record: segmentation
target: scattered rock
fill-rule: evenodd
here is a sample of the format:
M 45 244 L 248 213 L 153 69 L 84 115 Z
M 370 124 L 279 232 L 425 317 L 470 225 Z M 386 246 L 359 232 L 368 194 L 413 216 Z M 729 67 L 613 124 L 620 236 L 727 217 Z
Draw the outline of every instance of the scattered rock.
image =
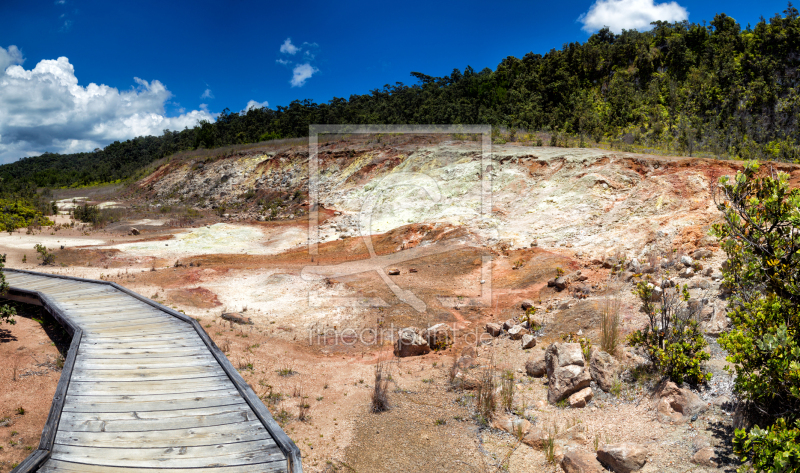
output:
M 568 285 L 568 281 L 564 276 L 557 278 L 553 281 L 553 288 L 554 286 L 558 291 L 566 289 Z
M 680 271 L 678 275 L 682 278 L 690 278 L 694 276 L 695 274 L 694 270 L 690 267 L 686 267 Z
M 697 395 L 687 388 L 678 388 L 675 383 L 670 381 L 662 383 L 655 393 L 657 416 L 658 420 L 663 423 L 673 422 L 676 423 L 683 423 L 689 420 L 693 416 L 702 413 L 707 409 L 707 405 Z
M 496 323 L 487 323 L 485 327 L 486 332 L 490 334 L 491 336 L 495 337 L 499 336 L 502 332 L 502 327 L 500 324 Z
M 650 298 L 652 302 L 660 301 L 662 297 L 663 293 L 663 289 L 659 286 L 655 286 L 654 285 L 652 294 Z
M 569 396 L 568 401 L 571 408 L 584 408 L 593 397 L 593 393 L 591 387 L 587 387 Z
M 515 435 L 523 434 L 529 430 L 531 426 L 530 421 L 505 414 L 501 414 L 494 417 L 491 423 L 492 428 L 503 430 L 517 436 Z
M 540 350 L 534 350 L 531 355 L 526 362 L 525 366 L 526 372 L 529 376 L 536 377 L 543 377 L 546 373 L 546 369 L 545 352 Z
M 561 462 L 561 467 L 565 473 L 602 473 L 605 471 L 594 455 L 584 451 L 576 450 L 572 451 L 566 452 Z
M 544 449 L 547 442 L 548 435 L 545 431 L 538 427 L 532 426 L 525 434 L 522 440 L 522 442 L 529 446 L 540 450 Z
M 697 451 L 692 458 L 692 462 L 701 466 L 709 468 L 717 468 L 718 464 L 715 460 L 715 453 L 712 447 L 704 447 Z
M 521 309 L 524 311 L 526 311 L 534 307 L 534 305 L 532 301 L 528 300 L 524 300 L 521 304 Z
M 692 258 L 696 260 L 711 257 L 713 252 L 707 249 L 698 249 L 692 254 Z
M 624 443 L 616 445 L 607 445 L 600 447 L 597 451 L 597 459 L 605 466 L 618 473 L 627 473 L 640 470 L 644 466 L 647 461 L 648 452 L 643 446 L 631 443 Z
M 507 319 L 503 324 L 503 329 L 507 331 L 509 330 L 516 325 L 516 322 L 512 319 Z
M 431 348 L 437 350 L 445 349 L 451 345 L 452 345 L 451 329 L 447 324 L 441 323 L 430 327 L 421 334 Z
M 597 350 L 592 353 L 589 365 L 591 377 L 604 392 L 609 392 L 612 386 L 614 377 L 619 368 L 619 364 L 615 358 L 606 352 Z
M 546 368 L 548 379 L 548 402 L 554 404 L 571 395 L 589 386 L 592 378 L 584 368 L 584 359 L 580 344 L 576 343 L 554 343 L 546 350 L 545 357 Z
M 134 228 L 133 227 L 130 231 L 130 234 L 136 236 L 140 235 L 140 231 L 138 229 Z
M 534 336 L 529 334 L 526 334 L 522 336 L 522 349 L 530 349 L 534 347 L 535 347 L 537 342 L 535 337 Z
M 254 325 L 251 319 L 242 315 L 238 313 L 224 313 L 220 316 L 224 319 L 234 323 L 245 325 Z
M 413 326 L 399 330 L 399 335 L 394 352 L 395 356 L 402 357 L 425 355 L 431 351 L 431 349 L 424 337 L 419 335 L 419 330 Z
M 400 274 L 400 270 L 398 269 L 389 269 L 388 271 L 388 275 L 398 275 Z
M 527 329 L 526 329 L 521 325 L 513 325 L 508 331 L 509 335 L 512 340 L 519 340 L 525 335 L 529 333 Z
M 693 259 L 689 256 L 685 255 L 681 257 L 680 262 L 686 267 L 691 267 L 693 263 Z

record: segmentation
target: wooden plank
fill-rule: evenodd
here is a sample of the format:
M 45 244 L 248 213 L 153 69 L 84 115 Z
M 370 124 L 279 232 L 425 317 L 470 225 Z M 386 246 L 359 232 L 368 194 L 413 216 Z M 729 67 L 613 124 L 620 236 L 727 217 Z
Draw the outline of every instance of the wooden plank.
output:
M 210 446 L 215 444 L 262 440 L 274 443 L 266 430 L 258 420 L 245 423 L 239 423 L 216 426 L 144 432 L 60 432 L 56 439 L 56 443 L 62 445 L 88 446 L 110 448 L 129 448 L 134 445 L 138 448 L 161 448 L 191 446 Z
M 93 465 L 49 459 L 39 472 L 44 473 L 133 473 L 137 472 L 156 473 L 273 473 L 288 471 L 285 460 L 263 463 L 255 463 L 247 465 L 225 466 L 214 466 L 203 468 L 150 468 L 144 469 L 134 468 L 116 467 L 105 465 Z
M 138 358 L 146 357 L 159 358 L 167 358 L 178 359 L 185 356 L 198 356 L 204 354 L 203 348 L 176 348 L 174 349 L 135 349 L 115 350 L 89 349 L 85 351 L 79 351 L 79 356 L 90 357 L 97 359 L 123 359 L 130 356 L 134 356 Z
M 72 378 L 73 381 L 95 381 L 99 382 L 112 381 L 152 381 L 161 380 L 192 379 L 198 377 L 204 377 L 225 374 L 219 365 L 210 366 L 188 367 L 182 369 L 173 367 L 167 368 L 136 369 L 130 370 L 116 369 L 118 370 L 108 369 L 101 370 L 91 369 L 77 369 L 73 371 Z
M 85 357 L 80 357 L 80 367 L 84 369 L 137 369 L 160 368 L 167 368 L 171 367 L 176 368 L 198 366 L 219 366 L 215 359 L 210 355 L 198 355 L 198 356 L 176 359 L 174 357 L 156 358 L 133 358 L 111 359 L 96 359 Z
M 40 440 L 39 449 L 44 450 L 50 450 L 52 446 L 59 425 L 64 403 L 71 384 L 71 377 L 75 364 L 81 341 L 82 333 L 79 329 L 73 336 L 68 352 L 65 358 L 64 364 L 61 375 L 58 382 L 49 414 Z
M 106 339 L 102 341 L 96 340 L 91 342 L 85 343 L 82 348 L 89 349 L 109 349 L 120 350 L 132 348 L 162 348 L 166 349 L 179 348 L 195 348 L 193 347 L 206 348 L 199 339 L 193 339 L 158 340 L 152 341 L 140 337 L 139 341 L 125 340 L 117 341 L 113 339 Z
M 148 340 L 158 341 L 173 340 L 200 340 L 199 338 L 193 330 L 186 330 L 176 333 L 165 333 L 148 335 Z M 94 336 L 85 336 L 83 340 L 89 343 L 96 341 L 98 342 L 115 341 L 123 342 L 128 341 L 137 341 L 142 339 L 138 336 L 128 337 L 124 337 L 116 336 L 112 338 L 93 335 Z
M 145 335 L 163 333 L 167 330 L 179 330 L 179 327 L 166 325 L 162 327 L 142 328 L 132 327 L 134 328 L 127 328 L 123 327 L 116 329 L 104 329 L 100 330 L 90 329 L 86 329 L 85 332 L 88 335 L 97 335 L 101 334 L 110 336 L 119 335 L 126 336 Z
M 76 381 L 70 384 L 69 394 L 96 394 L 100 395 L 111 394 L 157 394 L 199 392 L 226 388 L 230 386 L 228 376 L 216 376 L 189 380 L 162 381 L 152 382 L 143 381 L 129 382 L 105 382 L 101 383 Z
M 227 466 L 269 462 L 282 459 L 283 455 L 272 441 L 258 440 L 255 441 L 216 445 L 212 447 L 148 448 L 109 448 L 61 445 L 54 445 L 51 459 L 76 462 L 88 462 L 110 466 L 145 467 L 150 468 L 170 466 L 189 468 L 207 467 L 212 465 Z
M 152 422 L 158 427 L 157 421 L 169 421 L 193 418 L 202 418 L 210 416 L 219 416 L 231 414 L 237 414 L 237 419 L 233 423 L 242 421 L 241 413 L 252 414 L 250 407 L 240 398 L 236 403 L 230 405 L 153 411 L 138 411 L 131 409 L 121 412 L 63 412 L 62 417 L 62 422 L 78 424 L 90 422 L 107 422 L 107 428 L 110 423 L 121 421 L 140 422 Z M 120 431 L 129 431 L 127 430 L 110 430 L 106 428 L 105 432 Z M 161 427 L 153 430 L 166 430 Z
M 81 328 L 88 332 L 93 331 L 97 332 L 110 333 L 116 332 L 120 329 L 136 329 L 140 328 L 145 329 L 156 328 L 160 329 L 171 328 L 180 328 L 187 331 L 186 324 L 181 322 L 167 319 L 164 317 L 158 317 L 156 318 L 133 318 L 124 320 L 112 321 L 104 321 L 81 323 Z
M 115 412 L 177 410 L 228 406 L 244 402 L 239 394 L 235 393 L 227 396 L 219 396 L 203 398 L 198 396 L 190 399 L 162 401 L 143 401 L 135 402 L 131 401 L 119 402 L 89 402 L 73 397 L 68 397 L 62 412 L 106 413 Z
M 239 394 L 233 386 L 229 385 L 217 390 L 201 392 L 175 393 L 165 394 L 151 394 L 137 395 L 133 394 L 113 395 L 100 395 L 88 394 L 84 395 L 68 394 L 67 399 L 67 403 L 71 399 L 75 399 L 75 402 L 98 403 L 121 403 L 130 402 L 139 403 L 152 401 L 155 402 L 162 402 L 174 400 L 182 400 L 199 399 L 215 397 L 222 397 Z
M 130 420 L 104 420 L 88 418 L 86 414 L 79 416 L 77 420 L 71 419 L 76 413 L 65 412 L 58 431 L 71 432 L 75 431 L 84 432 L 143 432 L 165 430 L 172 430 L 184 428 L 210 427 L 235 423 L 248 422 L 258 419 L 247 406 L 238 410 L 226 411 L 217 414 L 199 415 L 191 417 L 178 417 L 154 419 Z
M 98 333 L 87 334 L 87 339 L 94 340 L 110 339 L 141 338 L 141 334 L 124 335 L 119 333 L 111 334 L 104 336 L 103 332 L 96 332 Z M 167 335 L 180 336 L 187 335 L 191 332 L 181 327 L 177 327 L 174 329 L 165 330 L 161 332 L 152 334 L 147 334 L 147 337 L 159 335 Z
M 17 467 L 12 470 L 15 473 L 32 473 L 40 470 L 40 466 L 48 460 L 50 456 L 50 451 L 48 450 L 37 449 L 21 462 Z

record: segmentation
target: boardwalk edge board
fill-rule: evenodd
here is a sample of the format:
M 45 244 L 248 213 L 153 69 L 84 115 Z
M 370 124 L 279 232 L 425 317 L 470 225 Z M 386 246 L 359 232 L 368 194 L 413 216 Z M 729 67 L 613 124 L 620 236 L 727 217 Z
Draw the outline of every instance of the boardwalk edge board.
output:
M 3 268 L 2 272 L 8 272 L 109 286 L 182 321 L 190 324 L 216 360 L 242 397 L 251 408 L 286 458 L 289 473 L 303 473 L 299 449 L 278 424 L 255 393 L 205 331 L 195 319 L 160 304 L 113 282 L 97 280 L 8 268 Z M 64 314 L 59 306 L 42 292 L 24 289 L 10 286 L 6 295 L 2 298 L 41 306 L 57 320 L 72 338 L 50 412 L 42 434 L 39 447 L 14 469 L 11 473 L 22 473 L 35 472 L 50 458 L 62 412 L 83 332 Z

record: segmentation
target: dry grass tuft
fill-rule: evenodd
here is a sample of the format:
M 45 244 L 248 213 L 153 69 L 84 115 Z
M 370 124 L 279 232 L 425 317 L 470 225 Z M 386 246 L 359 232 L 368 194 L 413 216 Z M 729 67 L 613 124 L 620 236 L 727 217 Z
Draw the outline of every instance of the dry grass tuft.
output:
M 388 365 L 386 361 L 382 360 L 375 365 L 375 382 L 372 395 L 372 412 L 377 413 L 387 411 L 390 407 L 388 397 L 388 389 L 390 378 L 388 371 Z

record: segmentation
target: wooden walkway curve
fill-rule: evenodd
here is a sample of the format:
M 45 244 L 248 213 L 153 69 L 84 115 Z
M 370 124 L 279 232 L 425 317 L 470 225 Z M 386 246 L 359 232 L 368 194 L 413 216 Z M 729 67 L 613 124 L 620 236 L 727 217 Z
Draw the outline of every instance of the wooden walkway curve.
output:
M 5 298 L 43 306 L 73 337 L 39 447 L 13 472 L 79 473 L 131 473 L 140 472 L 199 473 L 302 472 L 299 450 L 273 419 L 261 401 L 195 320 L 113 283 L 8 269 L 3 270 L 10 288 Z

